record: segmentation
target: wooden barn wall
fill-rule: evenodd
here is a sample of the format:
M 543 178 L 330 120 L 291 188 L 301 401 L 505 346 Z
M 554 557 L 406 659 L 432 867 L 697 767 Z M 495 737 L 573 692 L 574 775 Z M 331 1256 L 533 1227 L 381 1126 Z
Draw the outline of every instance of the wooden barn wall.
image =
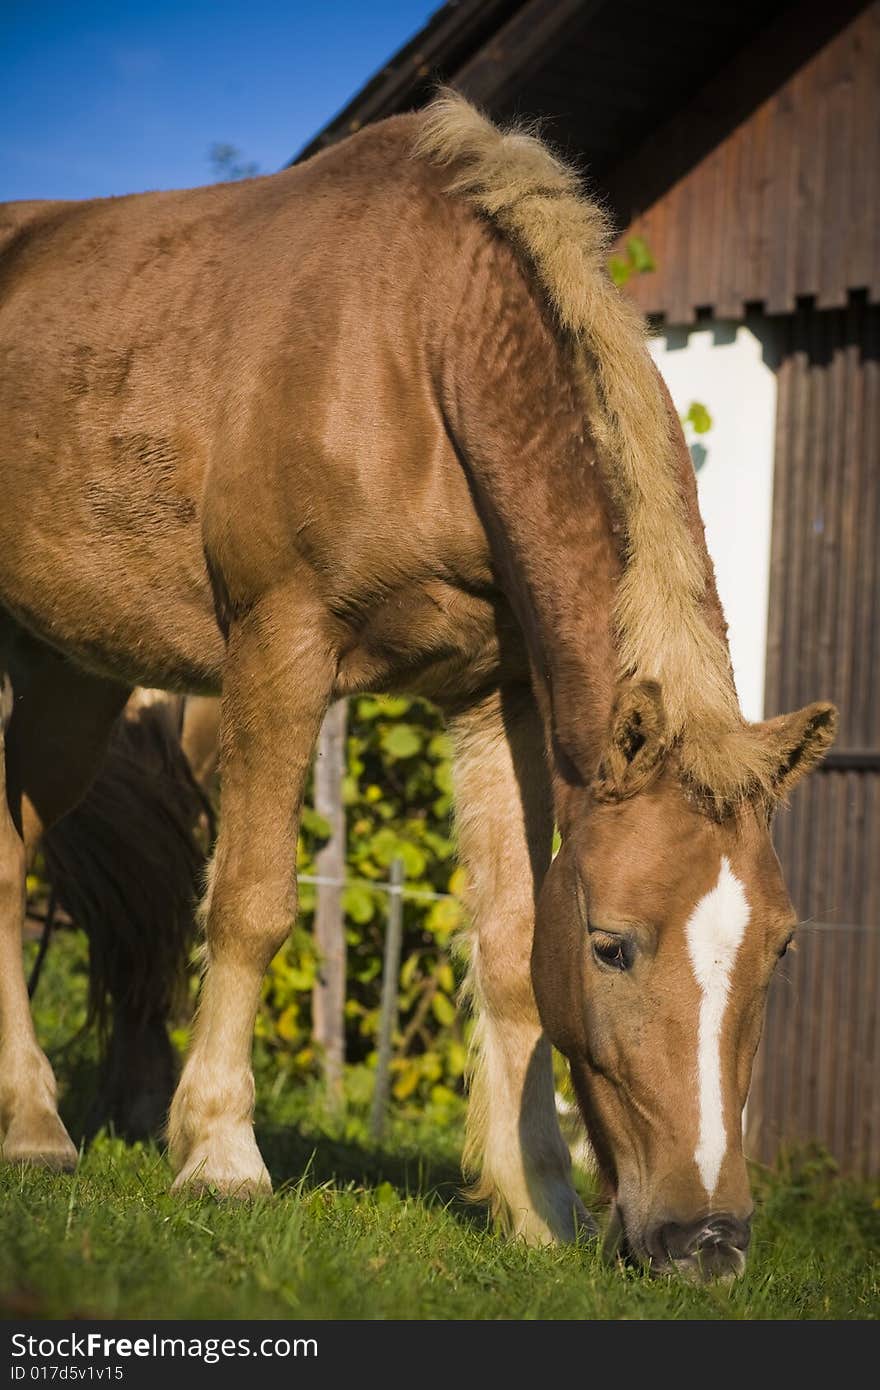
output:
M 793 312 L 799 296 L 815 296 L 819 308 L 844 307 L 849 290 L 866 290 L 871 301 L 880 300 L 880 41 L 880 0 L 875 0 L 755 108 L 752 113 L 689 168 L 685 155 L 690 142 L 725 108 L 733 104 L 766 56 L 761 44 L 698 95 L 686 111 L 658 133 L 608 180 L 613 203 L 620 209 L 639 209 L 628 230 L 645 238 L 657 262 L 656 272 L 633 279 L 628 288 L 644 310 L 677 325 L 693 322 L 698 310 L 709 306 L 719 318 L 742 318 L 747 305 L 761 304 L 770 315 Z M 638 195 L 653 186 L 659 191 L 648 206 Z M 683 166 L 688 170 L 669 186 L 669 173 Z
M 841 713 L 840 733 L 828 764 L 794 791 L 791 808 L 778 814 L 774 836 L 797 912 L 811 923 L 799 929 L 797 949 L 783 960 L 774 979 L 748 1110 L 750 1151 L 769 1162 L 782 1144 L 818 1138 L 849 1173 L 880 1173 L 880 848 L 880 334 L 880 310 L 860 299 L 844 310 L 824 311 L 805 306 L 782 323 L 779 374 L 766 707 L 768 716 L 821 697 L 834 699 Z

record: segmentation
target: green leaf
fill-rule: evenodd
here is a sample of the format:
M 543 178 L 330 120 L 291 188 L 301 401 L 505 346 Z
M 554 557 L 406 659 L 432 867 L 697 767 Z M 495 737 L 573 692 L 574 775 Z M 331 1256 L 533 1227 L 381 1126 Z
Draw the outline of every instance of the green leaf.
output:
M 454 977 L 451 965 L 445 960 L 441 960 L 434 973 L 440 987 L 447 995 L 451 995 L 454 991 L 455 987 Z
M 291 1004 L 282 1013 L 276 1022 L 276 1033 L 286 1042 L 293 1041 L 297 1036 L 299 1031 L 297 1022 L 298 1016 L 298 1008 L 297 1004 Z
M 705 405 L 695 401 L 690 406 L 683 418 L 684 424 L 690 424 L 697 434 L 707 433 L 712 427 L 713 422 L 710 413 Z
M 430 1082 L 434 1082 L 440 1080 L 443 1074 L 443 1064 L 438 1051 L 431 1050 L 423 1054 L 420 1060 L 420 1066 L 423 1077 Z
M 437 1021 L 444 1027 L 451 1026 L 456 1020 L 456 1011 L 454 1005 L 447 995 L 438 992 L 434 996 L 432 1002 L 432 1010 Z
M 446 1054 L 446 1063 L 450 1076 L 457 1077 L 463 1076 L 467 1063 L 467 1050 L 463 1044 L 457 1040 L 453 1040 L 448 1047 Z
M 436 767 L 434 773 L 434 782 L 439 791 L 449 794 L 453 789 L 452 774 L 452 766 L 450 762 L 441 762 Z
M 433 1103 L 439 1106 L 450 1106 L 455 1104 L 457 1099 L 455 1093 L 441 1083 L 437 1083 L 431 1089 L 430 1098 Z
M 442 899 L 433 903 L 427 916 L 425 924 L 428 930 L 442 938 L 446 938 L 461 926 L 464 916 L 461 904 L 453 899 Z
M 409 989 L 412 984 L 419 962 L 420 957 L 418 952 L 413 952 L 403 964 L 400 974 L 400 981 L 401 987 L 405 990 Z
M 301 968 L 292 968 L 287 972 L 286 982 L 291 989 L 300 992 L 309 991 L 314 987 L 316 976 L 316 970 L 314 962 L 305 962 Z
M 312 834 L 324 840 L 330 839 L 331 827 L 328 821 L 311 807 L 307 805 L 302 810 L 302 826 Z
M 342 901 L 345 914 L 361 925 L 365 924 L 370 921 L 374 913 L 375 907 L 374 893 L 367 887 L 360 884 L 348 884 L 343 891 Z
M 384 866 L 388 866 L 394 858 L 399 857 L 401 842 L 396 832 L 390 827 L 383 826 L 372 837 L 370 843 L 370 852 L 377 861 Z
M 629 262 L 620 256 L 614 256 L 610 258 L 608 266 L 610 275 L 614 284 L 619 287 L 623 287 L 631 277 L 632 273 L 632 268 Z
M 444 760 L 448 761 L 453 756 L 453 750 L 451 738 L 445 731 L 440 731 L 432 736 L 428 744 L 428 753 L 433 757 L 439 760 Z
M 396 1099 L 401 1100 L 406 1099 L 415 1092 L 420 1080 L 420 1067 L 414 1062 L 408 1062 L 392 1086 L 392 1093 Z
M 411 758 L 420 752 L 422 747 L 422 738 L 418 731 L 412 726 L 408 724 L 397 724 L 385 731 L 382 736 L 382 745 L 384 749 L 392 758 L 399 759 Z
M 398 719 L 410 710 L 413 701 L 406 697 L 386 695 L 378 696 L 377 703 L 383 715 L 387 718 Z
M 316 903 L 316 890 L 315 885 L 304 883 L 300 883 L 298 891 L 298 911 L 302 914 L 307 914 L 314 911 Z
M 404 841 L 399 844 L 399 856 L 403 861 L 405 877 L 409 879 L 419 879 L 423 874 L 427 864 L 426 856 L 419 848 L 408 842 Z
M 656 270 L 656 263 L 648 246 L 643 238 L 636 236 L 628 239 L 626 248 L 633 272 L 641 274 Z

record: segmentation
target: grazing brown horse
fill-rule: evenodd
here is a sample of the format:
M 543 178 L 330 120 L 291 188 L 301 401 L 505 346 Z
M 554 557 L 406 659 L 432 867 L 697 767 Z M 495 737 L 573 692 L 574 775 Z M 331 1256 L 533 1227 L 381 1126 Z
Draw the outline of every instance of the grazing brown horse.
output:
M 642 322 L 607 278 L 608 227 L 572 174 L 536 138 L 500 131 L 451 94 L 420 114 L 386 120 L 293 170 L 241 184 L 89 202 L 11 206 L 0 266 L 1 642 L 33 652 L 6 739 L 6 811 L 0 824 L 0 1104 L 7 1157 L 67 1165 L 76 1157 L 55 1108 L 53 1080 L 28 1016 L 18 948 L 25 863 L 36 833 L 80 796 L 132 683 L 222 694 L 222 813 L 207 913 L 208 961 L 191 1048 L 169 1117 L 176 1182 L 237 1194 L 270 1188 L 252 1131 L 251 1037 L 262 974 L 293 920 L 295 830 L 312 749 L 328 701 L 357 691 L 402 688 L 431 697 L 447 712 L 456 739 L 459 842 L 473 888 L 472 994 L 480 1016 L 467 1161 L 508 1228 L 532 1240 L 571 1239 L 584 1219 L 554 1109 L 551 1042 L 566 1055 L 623 1240 L 637 1258 L 713 1274 L 742 1268 L 751 1209 L 740 1122 L 769 979 L 795 923 L 768 833 L 772 809 L 831 742 L 836 712 L 825 703 L 754 726 L 742 721 L 682 430 L 645 347 Z M 563 847 L 550 865 L 554 814 Z M 60 725 L 59 700 L 77 716 Z

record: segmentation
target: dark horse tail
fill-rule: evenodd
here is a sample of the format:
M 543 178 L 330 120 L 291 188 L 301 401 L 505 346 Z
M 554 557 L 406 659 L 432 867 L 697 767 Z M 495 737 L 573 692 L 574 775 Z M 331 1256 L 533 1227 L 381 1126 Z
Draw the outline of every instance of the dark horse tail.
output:
M 86 1124 L 91 1133 L 107 1122 L 128 1138 L 142 1138 L 161 1129 L 176 1077 L 175 1057 L 167 1033 L 167 1018 L 182 1002 L 187 962 L 195 937 L 195 910 L 203 885 L 205 865 L 213 833 L 213 813 L 181 749 L 176 701 L 150 701 L 135 696 L 115 727 L 101 771 L 83 801 L 45 834 L 43 845 L 46 869 L 56 902 L 88 936 L 90 957 L 89 1022 L 98 1025 L 102 1057 L 100 1091 Z

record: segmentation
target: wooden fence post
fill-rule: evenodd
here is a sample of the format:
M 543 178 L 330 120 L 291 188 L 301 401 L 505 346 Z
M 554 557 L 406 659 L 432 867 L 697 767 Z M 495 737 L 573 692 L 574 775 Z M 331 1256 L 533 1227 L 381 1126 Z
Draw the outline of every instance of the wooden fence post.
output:
M 319 882 L 317 886 L 314 932 L 319 959 L 318 974 L 312 996 L 314 1038 L 321 1051 L 323 1074 L 328 1097 L 333 1104 L 340 1105 L 343 1097 L 343 1071 L 345 1060 L 346 941 L 341 882 Z M 345 876 L 346 848 L 346 821 L 342 795 L 342 786 L 345 770 L 347 707 L 345 699 L 330 706 L 324 721 L 317 746 L 314 775 L 314 809 L 330 824 L 331 836 L 316 857 L 316 878 L 342 881 Z
M 385 942 L 376 1079 L 370 1119 L 370 1136 L 375 1144 L 382 1138 L 390 1090 L 390 1067 L 394 1032 L 396 1028 L 402 935 L 404 866 L 402 860 L 396 859 L 391 863 L 388 924 Z

